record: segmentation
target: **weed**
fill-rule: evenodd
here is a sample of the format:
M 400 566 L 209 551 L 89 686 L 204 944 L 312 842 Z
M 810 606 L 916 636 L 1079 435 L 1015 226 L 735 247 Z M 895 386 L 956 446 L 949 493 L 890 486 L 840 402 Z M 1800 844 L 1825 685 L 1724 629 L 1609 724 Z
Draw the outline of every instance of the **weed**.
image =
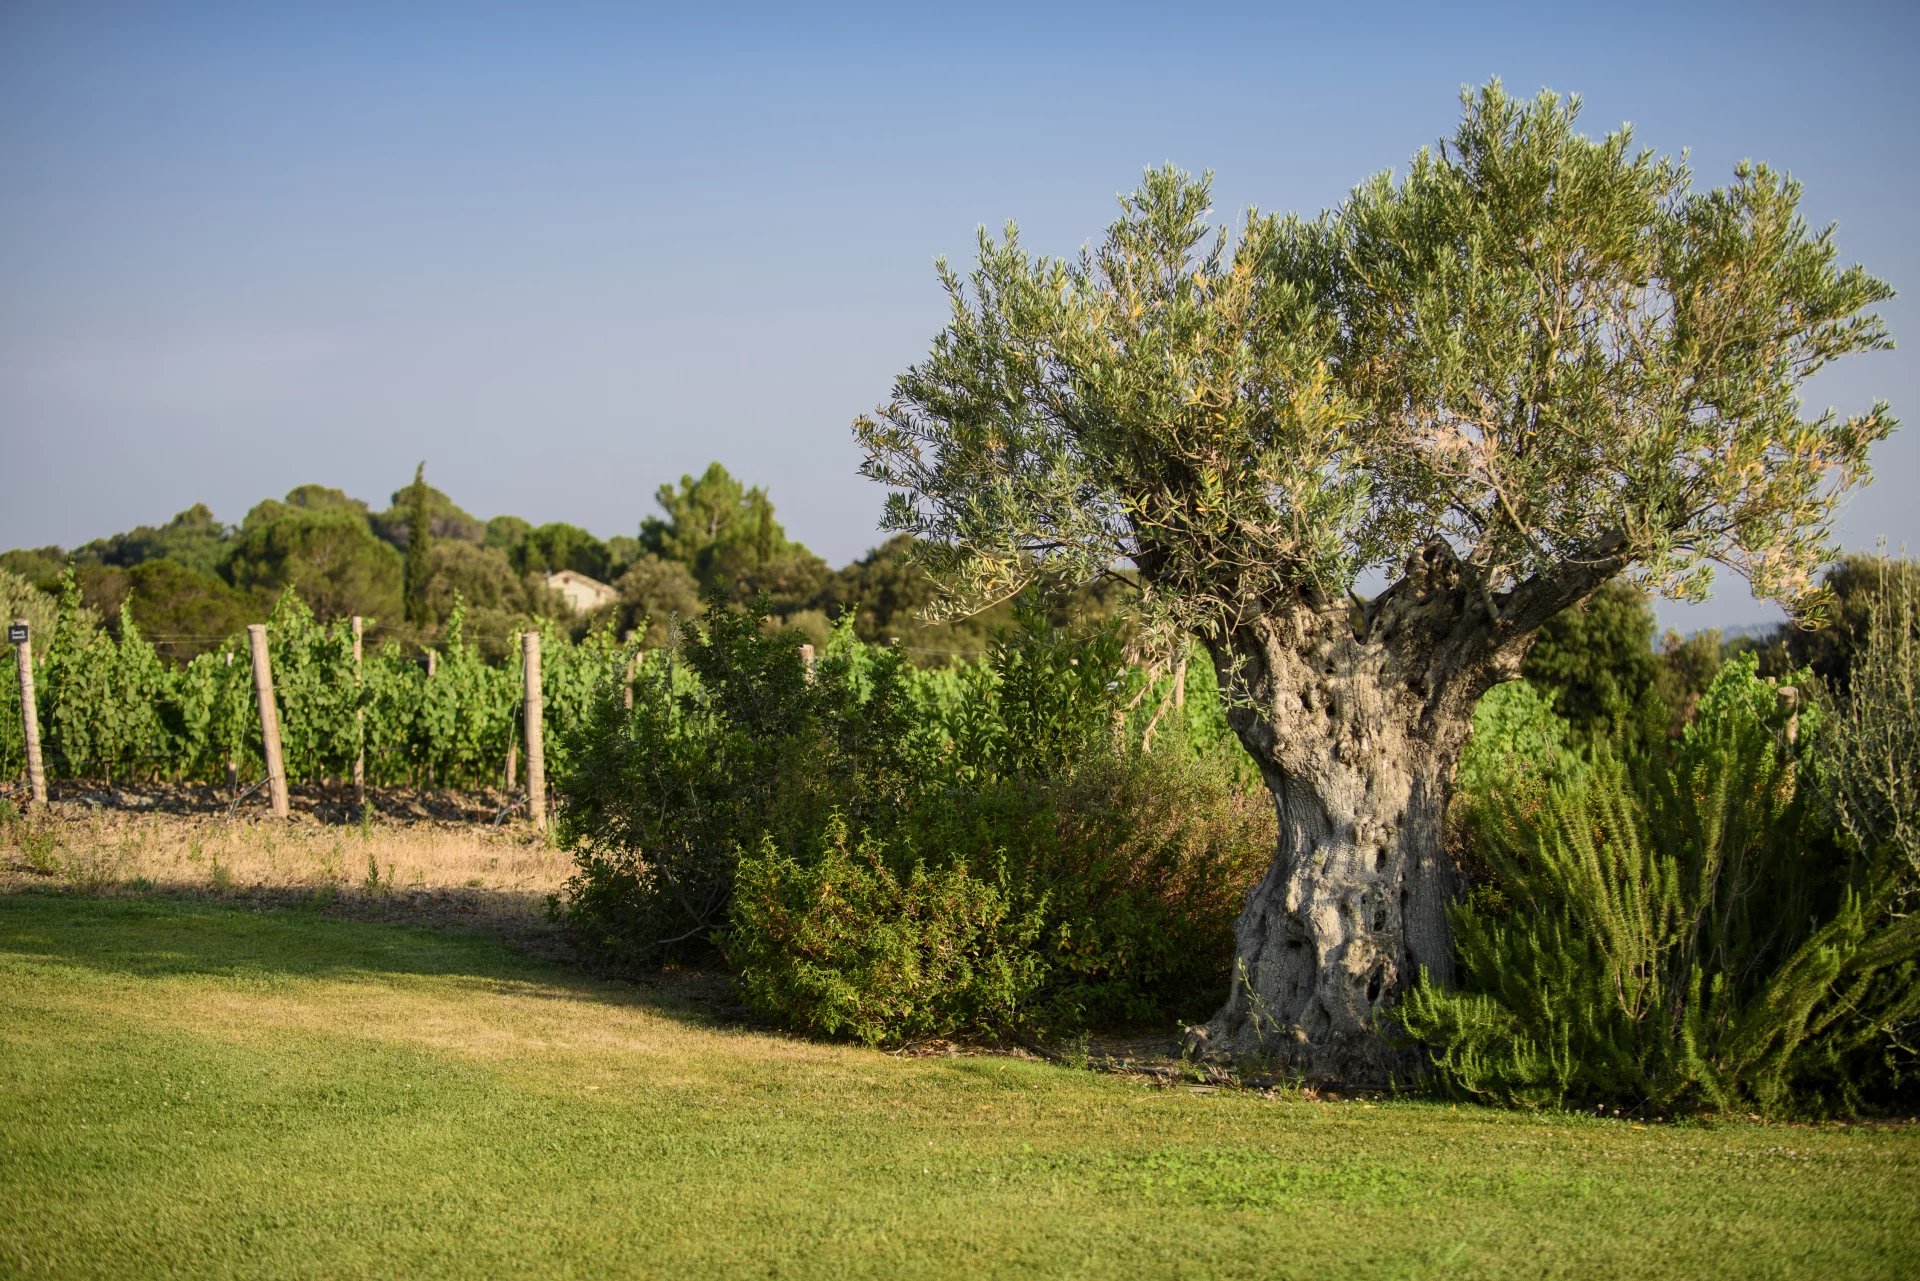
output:
M 1058 1051 L 1059 1062 L 1068 1067 L 1078 1070 L 1087 1070 L 1091 1067 L 1090 1044 L 1090 1036 L 1084 1031 L 1069 1038 L 1061 1044 Z
M 369 850 L 367 857 L 366 872 L 361 885 L 362 892 L 369 896 L 380 896 L 390 892 L 393 884 L 393 869 L 390 863 L 384 882 L 376 856 Z
M 58 870 L 70 889 L 80 892 L 93 893 L 112 888 L 120 881 L 122 871 L 127 861 L 126 847 L 122 845 L 117 847 L 95 846 L 69 850 L 67 858 L 60 862 Z
M 56 875 L 62 870 L 58 843 L 52 828 L 22 824 L 16 830 L 16 841 L 29 868 L 43 875 Z

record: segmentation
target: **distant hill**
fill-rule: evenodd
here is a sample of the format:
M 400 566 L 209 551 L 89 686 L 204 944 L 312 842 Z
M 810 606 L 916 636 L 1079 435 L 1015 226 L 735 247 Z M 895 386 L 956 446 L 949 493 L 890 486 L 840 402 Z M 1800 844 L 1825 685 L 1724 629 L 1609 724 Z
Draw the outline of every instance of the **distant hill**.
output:
M 1722 640 L 1729 642 L 1742 639 L 1768 640 L 1782 624 L 1776 621 L 1758 621 L 1749 623 L 1713 628 L 1696 629 L 1685 634 L 1685 638 L 1690 639 L 1712 632 L 1717 632 Z

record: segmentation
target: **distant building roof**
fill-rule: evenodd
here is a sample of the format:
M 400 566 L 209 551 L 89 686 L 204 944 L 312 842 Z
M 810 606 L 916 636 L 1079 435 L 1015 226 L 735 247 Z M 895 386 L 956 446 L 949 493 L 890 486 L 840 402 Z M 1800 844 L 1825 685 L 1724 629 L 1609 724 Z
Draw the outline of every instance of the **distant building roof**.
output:
M 570 569 L 557 571 L 547 575 L 545 581 L 548 587 L 560 593 L 574 612 L 580 614 L 589 613 L 612 603 L 618 599 L 619 591 L 605 583 Z

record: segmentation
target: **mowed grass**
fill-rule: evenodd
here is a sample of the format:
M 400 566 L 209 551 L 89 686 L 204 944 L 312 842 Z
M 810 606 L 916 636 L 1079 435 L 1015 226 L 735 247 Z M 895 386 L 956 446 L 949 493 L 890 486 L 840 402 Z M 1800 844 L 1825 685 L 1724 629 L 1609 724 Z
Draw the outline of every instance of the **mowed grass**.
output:
M 1226 1091 L 1204 1094 L 999 1057 L 906 1059 L 718 1026 L 693 1006 L 531 961 L 486 938 L 215 904 L 29 893 L 0 897 L 0 1272 L 10 1276 L 165 1277 L 1081 1276 L 1282 1277 L 1375 1276 L 1912 1276 L 1920 1266 L 1920 1134 L 1911 1129 L 1657 1126 L 1412 1103 L 1323 1103 Z

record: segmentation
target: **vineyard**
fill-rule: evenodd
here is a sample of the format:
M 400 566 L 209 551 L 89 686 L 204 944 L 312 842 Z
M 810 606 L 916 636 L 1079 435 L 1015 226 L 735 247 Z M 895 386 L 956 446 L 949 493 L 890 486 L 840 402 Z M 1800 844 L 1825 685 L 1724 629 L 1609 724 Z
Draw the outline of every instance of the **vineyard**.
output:
M 357 664 L 348 621 L 322 622 L 291 589 L 280 597 L 265 625 L 286 778 L 297 785 L 348 779 L 360 758 L 370 786 L 511 787 L 525 710 L 523 658 L 517 645 L 491 663 L 464 630 L 464 611 L 456 609 L 432 651 L 392 639 L 366 649 Z M 166 661 L 126 612 L 109 631 L 67 590 L 50 637 L 33 636 L 33 672 L 44 767 L 49 778 L 116 782 L 249 783 L 264 777 L 260 718 L 244 631 L 182 665 Z M 596 700 L 619 696 L 623 681 L 662 680 L 679 695 L 696 689 L 699 679 L 666 648 L 649 651 L 600 627 L 576 639 L 550 619 L 539 622 L 544 762 L 555 777 L 566 773 L 574 739 Z M 910 696 L 953 737 L 965 737 L 991 675 L 982 662 L 909 671 Z M 1132 696 L 1130 731 L 1152 735 L 1170 693 L 1167 681 L 1127 667 L 1117 650 L 1085 668 L 1085 679 L 1122 685 Z M 1210 668 L 1200 663 L 1179 678 L 1185 729 L 1196 745 L 1233 750 Z M 9 679 L 0 693 L 0 779 L 17 780 L 25 769 L 19 686 Z M 842 625 L 830 640 L 827 653 L 855 658 L 870 650 Z
M 451 619 L 429 669 L 426 652 L 391 641 L 371 648 L 356 666 L 353 635 L 347 622 L 322 623 L 291 590 L 279 599 L 266 625 L 286 773 L 292 782 L 315 783 L 348 777 L 362 751 L 369 784 L 474 787 L 501 783 L 519 731 L 523 684 L 520 654 L 490 665 L 464 635 L 460 613 Z M 34 637 L 34 679 L 45 767 L 50 777 L 210 783 L 258 779 L 263 770 L 260 724 L 245 634 L 240 633 L 182 666 L 166 662 L 124 613 L 116 636 L 95 621 L 68 592 L 51 637 Z M 623 676 L 636 652 L 603 629 L 574 642 L 551 622 L 543 622 L 542 690 L 548 761 L 563 767 L 568 729 L 581 719 L 590 701 Z M 24 768 L 19 688 L 10 680 L 0 701 L 0 775 L 14 779 Z

